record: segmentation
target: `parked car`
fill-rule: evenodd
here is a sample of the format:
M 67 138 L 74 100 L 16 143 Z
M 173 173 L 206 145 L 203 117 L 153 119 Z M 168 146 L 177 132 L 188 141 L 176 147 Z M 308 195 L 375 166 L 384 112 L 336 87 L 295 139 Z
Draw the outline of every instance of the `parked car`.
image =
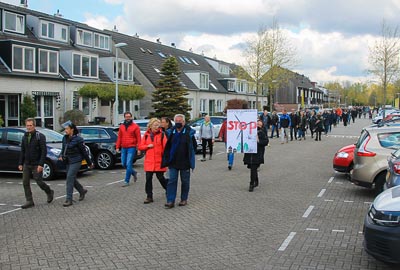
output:
M 397 150 L 391 153 L 391 155 L 388 159 L 388 168 L 386 176 L 386 181 L 384 187 L 384 189 L 388 189 L 392 187 L 400 185 L 400 149 Z
M 116 142 L 117 140 L 119 127 L 101 126 L 78 126 L 80 134 L 84 139 L 85 143 L 90 149 L 92 153 L 96 167 L 100 169 L 106 170 L 114 168 L 115 164 L 121 162 L 121 154 L 116 152 Z M 139 154 L 141 155 L 136 155 L 133 162 L 143 157 L 144 153 Z
M 382 122 L 399 121 L 400 119 L 400 113 L 393 113 L 391 114 L 390 114 L 386 116 L 385 117 L 382 121 Z
M 343 147 L 336 152 L 333 159 L 333 169 L 336 171 L 343 173 L 350 173 L 350 172 L 353 168 L 353 164 L 354 154 L 355 144 L 351 144 Z
M 204 121 L 204 117 L 196 120 L 190 123 L 190 125 L 196 132 L 195 136 L 197 144 L 197 147 L 196 152 L 198 153 L 202 152 L 202 144 L 199 132 L 200 132 L 200 128 L 202 124 Z M 219 139 L 218 135 L 222 125 L 223 121 L 227 118 L 223 116 L 210 116 L 210 120 L 213 125 L 213 130 L 215 139 Z
M 365 250 L 374 257 L 387 263 L 400 264 L 400 186 L 397 186 L 390 189 L 386 190 L 376 197 L 369 210 L 365 218 L 363 231 L 364 235 L 364 241 L 363 245 Z
M 382 191 L 385 183 L 388 164 L 387 159 L 391 154 L 392 151 L 400 148 L 400 128 L 399 124 L 389 125 L 388 124 L 383 126 L 375 125 L 364 128 L 355 146 L 354 152 L 353 169 L 350 173 L 351 179 L 352 182 L 357 185 L 370 188 L 374 188 L 378 193 Z
M 400 114 L 400 111 L 396 109 L 390 108 L 392 109 L 388 109 L 380 110 L 379 112 L 373 119 L 373 123 L 376 124 L 380 123 L 383 119 L 383 112 L 385 112 L 385 117 L 386 117 L 391 114 Z
M 19 157 L 21 150 L 21 141 L 23 136 L 26 131 L 25 127 L 7 127 L 3 128 L 0 128 L 0 172 L 19 173 L 23 173 L 18 170 Z M 44 128 L 36 127 L 36 129 L 46 137 L 47 154 L 43 169 L 43 180 L 50 180 L 60 173 L 65 173 L 66 169 L 65 164 L 61 161 L 58 158 L 61 152 L 63 135 L 55 131 Z M 85 160 L 83 160 L 80 172 L 88 170 L 88 166 Z

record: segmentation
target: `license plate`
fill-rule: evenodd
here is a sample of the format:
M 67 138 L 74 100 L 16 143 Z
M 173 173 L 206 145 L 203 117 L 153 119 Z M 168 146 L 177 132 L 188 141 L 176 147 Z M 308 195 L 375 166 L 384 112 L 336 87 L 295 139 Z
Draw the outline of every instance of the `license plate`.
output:
M 83 165 L 87 165 L 87 164 L 86 160 L 84 160 L 80 163 Z

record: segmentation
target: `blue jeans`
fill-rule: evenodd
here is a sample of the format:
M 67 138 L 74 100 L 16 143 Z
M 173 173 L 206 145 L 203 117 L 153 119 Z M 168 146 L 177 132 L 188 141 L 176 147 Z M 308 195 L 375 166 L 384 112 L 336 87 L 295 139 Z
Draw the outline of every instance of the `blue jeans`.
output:
M 136 153 L 136 147 L 133 147 L 129 148 L 122 148 L 121 151 L 121 162 L 123 167 L 126 168 L 125 182 L 129 184 L 131 176 L 135 175 L 137 173 L 136 172 L 133 168 L 133 158 L 135 157 Z
M 181 183 L 181 201 L 185 201 L 189 198 L 188 197 L 190 186 L 190 169 L 186 170 L 181 170 L 170 167 L 169 166 L 169 171 L 170 177 L 167 184 L 167 203 L 174 203 L 176 198 L 177 188 L 178 177 L 178 173 L 180 173 Z
M 81 166 L 81 162 L 76 162 L 78 163 L 67 164 L 66 167 L 67 176 L 66 177 L 66 200 L 70 201 L 71 199 L 72 201 L 73 193 L 73 189 L 74 187 L 79 191 L 77 192 L 82 193 L 83 189 L 83 187 L 79 182 L 77 179 L 77 175 Z
M 279 133 L 278 128 L 276 125 L 272 125 L 271 138 L 275 137 L 274 136 L 275 130 L 278 138 L 279 137 Z
M 299 128 L 298 131 L 298 138 L 304 138 L 305 137 L 305 133 L 303 129 L 301 128 Z
M 232 167 L 233 166 L 234 158 L 234 154 L 231 150 L 230 154 L 229 151 L 227 154 L 228 166 Z M 225 141 L 225 149 L 227 145 L 227 144 Z

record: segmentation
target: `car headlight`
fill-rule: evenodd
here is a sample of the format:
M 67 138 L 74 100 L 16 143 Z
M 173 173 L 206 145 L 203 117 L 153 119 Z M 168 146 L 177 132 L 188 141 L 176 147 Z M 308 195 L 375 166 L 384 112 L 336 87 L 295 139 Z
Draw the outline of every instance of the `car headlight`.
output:
M 50 151 L 51 153 L 57 156 L 60 155 L 61 151 L 61 149 L 53 148 L 51 148 Z
M 375 224 L 383 226 L 400 226 L 400 212 L 398 211 L 380 211 L 375 209 L 372 205 L 368 213 L 369 217 L 372 219 Z
M 349 156 L 350 155 L 346 152 L 340 152 L 335 155 L 339 158 L 348 158 Z

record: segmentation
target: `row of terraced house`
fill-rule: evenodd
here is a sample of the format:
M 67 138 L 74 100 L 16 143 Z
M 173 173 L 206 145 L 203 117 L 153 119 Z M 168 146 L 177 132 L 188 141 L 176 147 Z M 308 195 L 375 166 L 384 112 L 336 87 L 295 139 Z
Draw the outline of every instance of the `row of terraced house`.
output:
M 116 62 L 119 62 L 118 82 L 125 85 L 140 84 L 146 92 L 146 96 L 141 100 L 119 101 L 117 119 L 122 120 L 124 111 L 131 111 L 136 118 L 146 118 L 152 110 L 152 94 L 160 78 L 160 70 L 167 57 L 174 56 L 180 62 L 182 85 L 188 89 L 188 102 L 193 110 L 189 112 L 192 119 L 204 114 L 212 115 L 222 113 L 228 100 L 237 98 L 247 100 L 250 108 L 262 108 L 268 104 L 268 92 L 265 86 L 256 98 L 254 82 L 235 77 L 236 65 L 183 50 L 156 42 L 152 42 L 112 30 L 100 30 L 79 22 L 68 20 L 60 14 L 51 15 L 29 9 L 25 6 L 17 6 L 0 3 L 0 114 L 3 118 L 5 126 L 21 126 L 20 111 L 24 95 L 30 95 L 34 100 L 37 112 L 36 119 L 37 125 L 54 129 L 60 129 L 59 120 L 67 110 L 78 109 L 84 112 L 89 123 L 97 116 L 105 117 L 107 123 L 112 124 L 114 118 L 110 101 L 103 101 L 96 98 L 82 97 L 77 93 L 81 87 L 88 83 L 115 84 Z M 285 89 L 276 89 L 276 101 L 285 104 L 298 105 L 301 97 L 309 104 L 321 104 L 327 93 L 314 85 L 304 76 L 300 79 L 295 76 Z M 116 46 L 119 42 L 128 44 L 118 49 L 118 59 L 116 55 Z

